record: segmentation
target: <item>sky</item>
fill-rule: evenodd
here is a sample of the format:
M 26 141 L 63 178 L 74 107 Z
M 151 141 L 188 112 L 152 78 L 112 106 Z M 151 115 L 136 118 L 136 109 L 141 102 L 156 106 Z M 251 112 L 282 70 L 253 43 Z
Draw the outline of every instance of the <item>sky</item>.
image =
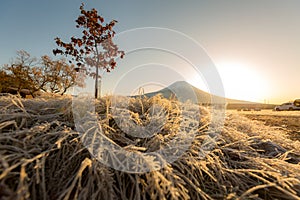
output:
M 68 41 L 71 36 L 79 35 L 80 31 L 75 28 L 75 21 L 80 13 L 79 7 L 84 1 L 86 9 L 96 8 L 108 23 L 112 19 L 119 21 L 114 28 L 117 34 L 115 42 L 126 54 L 124 59 L 118 61 L 118 67 L 112 72 L 103 74 L 102 87 L 102 94 L 118 93 L 123 94 L 132 94 L 137 92 L 140 87 L 144 88 L 146 92 L 162 88 L 178 80 L 185 80 L 205 91 L 218 94 L 224 88 L 225 97 L 246 100 L 278 104 L 300 98 L 300 89 L 296 86 L 300 85 L 300 0 L 230 0 L 184 1 L 180 0 L 122 1 L 113 0 L 109 1 L 99 0 L 82 1 L 76 0 L 50 0 L 46 1 L 30 0 L 8 0 L 0 2 L 0 65 L 8 63 L 16 56 L 16 50 L 25 50 L 35 57 L 39 57 L 46 54 L 54 57 L 52 50 L 57 47 L 53 39 L 58 36 L 64 41 Z M 92 88 L 93 84 L 90 79 L 87 83 L 87 88 Z

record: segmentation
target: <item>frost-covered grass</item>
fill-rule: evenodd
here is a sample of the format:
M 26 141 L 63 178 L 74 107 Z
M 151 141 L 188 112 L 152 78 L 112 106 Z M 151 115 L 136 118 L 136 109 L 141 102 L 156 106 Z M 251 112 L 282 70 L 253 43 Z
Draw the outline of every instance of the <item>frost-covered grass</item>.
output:
M 75 129 L 72 110 L 72 98 L 42 98 L 22 100 L 12 96 L 0 98 L 0 199 L 299 199 L 300 193 L 300 146 L 299 141 L 290 140 L 285 132 L 265 125 L 261 122 L 251 120 L 234 113 L 227 114 L 224 126 L 220 127 L 211 124 L 210 110 L 199 106 L 199 120 L 192 143 L 179 159 L 161 169 L 145 173 L 129 173 L 116 170 L 97 161 L 82 143 L 80 135 Z M 159 104 L 163 109 L 162 115 L 164 124 L 154 123 L 159 128 L 157 134 L 144 138 L 134 137 L 119 127 L 112 111 L 112 101 L 111 97 L 104 98 L 96 102 L 96 110 L 98 114 L 98 119 L 105 134 L 111 141 L 130 152 L 143 153 L 156 151 L 165 145 L 178 134 L 184 120 L 180 107 L 181 103 L 156 96 L 150 99 L 131 99 L 127 107 L 129 115 L 135 125 L 147 126 L 150 122 L 154 115 L 149 110 L 153 104 Z M 215 145 L 203 155 L 203 146 L 207 141 L 208 135 L 215 138 Z M 150 159 L 146 162 L 156 162 Z

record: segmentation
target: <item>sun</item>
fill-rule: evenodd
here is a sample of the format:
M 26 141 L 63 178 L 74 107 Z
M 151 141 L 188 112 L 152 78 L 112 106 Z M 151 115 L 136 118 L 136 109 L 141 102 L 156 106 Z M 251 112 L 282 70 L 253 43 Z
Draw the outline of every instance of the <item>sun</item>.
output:
M 215 63 L 217 68 L 224 86 L 225 93 L 225 97 L 234 99 L 251 101 L 256 102 L 262 102 L 266 99 L 267 89 L 266 81 L 260 73 L 252 67 L 245 64 L 238 63 L 232 62 L 223 62 L 219 63 Z

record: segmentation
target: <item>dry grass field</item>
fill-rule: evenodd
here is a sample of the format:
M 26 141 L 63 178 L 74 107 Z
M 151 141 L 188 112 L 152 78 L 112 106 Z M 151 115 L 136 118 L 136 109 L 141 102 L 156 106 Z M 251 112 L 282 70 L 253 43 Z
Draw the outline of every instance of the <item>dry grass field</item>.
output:
M 72 108 L 72 99 L 64 97 L 52 98 L 20 99 L 12 96 L 0 98 L 0 199 L 139 199 L 300 199 L 300 141 L 293 139 L 287 130 L 290 125 L 282 124 L 281 119 L 276 120 L 279 115 L 262 115 L 232 111 L 226 113 L 224 127 L 211 126 L 210 110 L 200 107 L 199 126 L 191 144 L 181 157 L 174 162 L 168 164 L 162 169 L 145 173 L 129 173 L 113 169 L 97 161 L 89 152 L 83 144 L 79 134 L 75 129 Z M 147 124 L 149 120 L 147 113 L 151 105 L 160 104 L 164 109 L 166 122 L 159 133 L 150 138 L 138 138 L 130 136 L 121 130 L 115 122 L 111 110 L 111 101 L 107 97 L 96 102 L 96 111 L 99 117 L 99 121 L 106 135 L 115 143 L 129 151 L 140 153 L 155 151 L 166 145 L 170 139 L 178 134 L 178 124 L 183 120 L 178 109 L 178 103 L 156 96 L 149 99 L 130 99 L 129 109 L 131 119 L 137 123 Z M 215 141 L 214 146 L 202 156 L 203 146 L 208 136 L 213 137 Z M 156 160 L 148 160 L 150 166 L 155 164 Z
M 277 111 L 267 110 L 263 110 L 261 111 L 252 111 L 248 112 L 248 111 L 244 112 L 244 111 L 237 113 L 241 114 L 246 117 L 253 120 L 261 121 L 265 124 L 263 125 L 274 127 L 281 130 L 286 132 L 292 140 L 299 140 L 300 142 L 300 111 Z

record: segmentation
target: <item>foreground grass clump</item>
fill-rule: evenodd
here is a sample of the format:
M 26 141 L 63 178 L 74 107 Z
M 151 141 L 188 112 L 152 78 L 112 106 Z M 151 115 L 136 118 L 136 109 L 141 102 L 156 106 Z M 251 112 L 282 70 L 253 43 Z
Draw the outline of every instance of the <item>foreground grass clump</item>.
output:
M 210 111 L 204 108 L 199 108 L 199 125 L 191 146 L 178 160 L 159 170 L 141 174 L 132 174 L 115 170 L 104 165 L 93 158 L 81 141 L 79 134 L 75 129 L 72 111 L 72 98 L 43 98 L 22 100 L 12 96 L 0 98 L 0 199 L 299 199 L 300 193 L 300 142 L 289 140 L 284 133 L 237 115 L 227 115 L 224 127 L 220 128 L 210 125 Z M 182 119 L 178 102 L 164 99 L 157 96 L 149 99 L 131 99 L 127 108 L 134 123 L 144 125 L 149 123 L 149 110 L 152 104 L 158 104 L 164 108 L 165 124 L 160 129 L 160 133 L 150 138 L 136 138 L 125 133 L 118 127 L 111 110 L 111 98 L 104 98 L 96 102 L 96 110 L 98 114 L 100 123 L 106 135 L 117 144 L 129 151 L 144 152 L 155 151 L 168 143 L 169 139 L 176 136 Z M 214 146 L 204 155 L 202 146 L 207 140 L 208 135 L 215 137 L 216 141 Z

